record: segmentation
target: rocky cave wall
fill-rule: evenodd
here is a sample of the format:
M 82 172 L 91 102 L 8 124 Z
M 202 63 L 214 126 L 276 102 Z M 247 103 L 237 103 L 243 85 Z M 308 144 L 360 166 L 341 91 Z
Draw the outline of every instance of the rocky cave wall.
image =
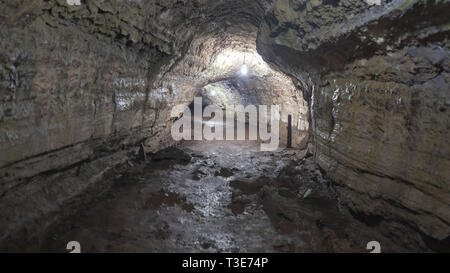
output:
M 117 20 L 113 21 L 119 28 L 107 29 L 115 18 L 107 10 L 97 7 L 66 7 L 62 1 L 1 1 L 1 43 L 0 63 L 1 77 L 0 152 L 1 240 L 6 240 L 21 228 L 25 228 L 18 236 L 32 236 L 45 221 L 37 221 L 43 216 L 59 210 L 69 198 L 77 195 L 86 187 L 94 183 L 108 168 L 126 159 L 127 147 L 132 147 L 151 132 L 151 126 L 156 112 L 146 105 L 149 71 L 164 58 L 164 53 L 155 51 L 140 52 L 138 48 L 127 47 L 128 41 L 123 33 L 126 27 L 137 23 Z M 128 7 L 118 7 L 135 20 L 139 20 L 135 9 Z
M 2 232 L 0 240 L 20 249 L 21 238 L 32 238 L 56 219 L 57 212 L 88 187 L 93 187 L 115 166 L 134 157 L 142 145 L 147 153 L 175 144 L 170 135 L 171 124 L 174 120 L 172 108 L 182 110 L 192 101 L 197 91 L 209 83 L 233 77 L 240 66 L 227 67 L 216 65 L 218 56 L 225 49 L 235 51 L 255 51 L 257 27 L 265 9 L 263 3 L 252 1 L 186 1 L 104 1 L 98 0 L 82 1 L 81 6 L 71 6 L 65 1 L 30 0 L 21 2 L 1 1 L 1 39 L 0 66 L 1 84 L 0 125 L 0 225 Z M 287 93 L 297 91 L 289 79 Z M 291 104 L 289 95 L 284 102 Z
M 0 212 L 0 242 L 13 242 L 15 238 L 32 238 L 54 220 L 56 213 L 74 197 L 93 185 L 114 166 L 134 156 L 140 144 L 144 144 L 146 151 L 153 151 L 172 144 L 168 135 L 170 131 L 170 110 L 173 105 L 187 103 L 193 98 L 192 86 L 205 84 L 205 77 L 195 77 L 207 68 L 218 49 L 239 44 L 239 39 L 248 39 L 248 24 L 257 25 L 263 9 L 251 1 L 237 1 L 231 6 L 221 1 L 188 2 L 170 1 L 105 1 L 97 0 L 83 1 L 81 6 L 69 6 L 65 0 L 52 1 L 44 0 L 10 1 L 1 0 L 0 5 L 0 43 L 2 49 L 0 53 Z M 235 17 L 240 19 L 235 30 Z
M 40 0 L 12 1 L 0 0 L 0 46 L 0 213 L 1 242 L 13 236 L 31 236 L 54 219 L 53 214 L 116 164 L 133 155 L 141 142 L 150 151 L 169 145 L 170 109 L 177 105 L 184 107 L 189 104 L 195 92 L 207 84 L 230 77 L 227 71 L 208 70 L 218 50 L 225 48 L 242 48 L 259 28 L 256 45 L 261 56 L 275 67 L 290 75 L 310 106 L 309 121 L 314 143 L 314 159 L 336 183 L 343 203 L 361 220 L 381 228 L 412 249 L 419 248 L 441 250 L 447 246 L 450 231 L 449 148 L 449 96 L 448 1 L 400 0 L 382 1 L 382 6 L 372 6 L 361 0 L 189 1 L 119 1 L 86 0 L 79 6 L 68 6 L 65 0 Z
M 315 146 L 314 159 L 336 183 L 343 203 L 348 207 L 356 217 L 373 226 L 377 226 L 402 244 L 412 249 L 429 248 L 438 251 L 450 250 L 450 148 L 449 141 L 450 117 L 448 19 L 449 1 L 382 1 L 382 6 L 369 6 L 361 1 L 280 1 L 275 2 L 274 8 L 261 26 L 258 47 L 261 54 L 299 80 L 298 84 L 303 87 L 311 105 L 312 127 Z

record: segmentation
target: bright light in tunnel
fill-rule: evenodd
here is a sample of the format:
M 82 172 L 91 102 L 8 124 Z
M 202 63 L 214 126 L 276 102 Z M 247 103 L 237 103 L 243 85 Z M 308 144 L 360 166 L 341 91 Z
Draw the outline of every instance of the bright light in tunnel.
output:
M 216 93 L 215 90 L 213 90 L 209 93 L 213 96 L 217 94 Z
M 246 65 L 244 64 L 241 68 L 241 73 L 243 76 L 247 75 L 248 71 L 248 69 Z
M 273 72 L 267 63 L 264 62 L 261 56 L 257 53 L 256 49 L 241 51 L 239 49 L 229 48 L 225 48 L 216 56 L 212 64 L 205 73 L 205 75 L 211 77 L 216 77 L 219 73 L 228 76 L 228 77 L 235 73 L 242 77 L 247 76 L 251 73 L 255 77 L 267 75 Z

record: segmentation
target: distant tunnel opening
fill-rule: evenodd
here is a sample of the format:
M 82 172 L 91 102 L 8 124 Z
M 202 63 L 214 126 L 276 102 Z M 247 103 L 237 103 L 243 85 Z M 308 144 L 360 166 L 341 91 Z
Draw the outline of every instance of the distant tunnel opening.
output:
M 214 80 L 206 80 L 204 85 L 200 85 L 192 91 L 192 100 L 189 104 L 183 103 L 178 106 L 178 112 L 172 113 L 176 118 L 190 116 L 194 120 L 195 107 L 194 98 L 201 100 L 201 108 L 198 113 L 202 116 L 203 127 L 214 125 L 212 121 L 222 123 L 224 128 L 219 128 L 223 133 L 223 140 L 227 140 L 227 131 L 234 130 L 235 140 L 244 138 L 239 135 L 245 135 L 245 140 L 267 141 L 261 134 L 263 124 L 268 127 L 267 132 L 276 132 L 279 148 L 286 148 L 290 140 L 289 147 L 304 149 L 309 139 L 309 109 L 308 104 L 303 98 L 303 91 L 294 85 L 291 78 L 276 70 L 262 60 L 258 53 L 252 47 L 252 43 L 240 45 L 246 50 L 242 51 L 229 48 L 221 49 L 213 54 L 215 56 L 211 64 L 205 68 L 206 74 Z M 272 113 L 277 122 L 277 130 L 272 130 L 271 119 Z M 216 111 L 205 118 L 202 114 L 214 107 Z M 237 131 L 241 126 L 239 122 L 245 123 L 245 134 Z M 194 131 L 195 125 L 193 121 L 190 129 Z M 245 64 L 246 73 L 242 73 L 242 68 Z M 291 126 L 286 125 L 290 117 Z M 217 117 L 216 112 L 220 112 L 221 117 Z M 271 113 L 272 109 L 277 108 L 276 112 Z M 259 122 L 262 117 L 266 122 Z M 250 132 L 252 127 L 255 133 Z M 188 114 L 185 110 L 190 109 Z

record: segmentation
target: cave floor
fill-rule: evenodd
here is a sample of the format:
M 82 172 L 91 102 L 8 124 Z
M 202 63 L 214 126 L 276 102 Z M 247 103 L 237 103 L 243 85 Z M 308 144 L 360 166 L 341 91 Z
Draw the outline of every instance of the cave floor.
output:
M 286 149 L 273 152 L 260 152 L 258 142 L 201 142 L 189 141 L 176 148 L 170 148 L 153 155 L 145 162 L 129 162 L 117 168 L 108 177 L 110 186 L 102 191 L 92 190 L 90 199 L 78 200 L 62 212 L 58 221 L 48 228 L 39 243 L 39 251 L 66 252 L 66 244 L 70 241 L 80 241 L 82 252 L 344 252 L 367 252 L 366 245 L 371 240 L 386 240 L 374 230 L 351 217 L 346 211 L 341 208 L 330 182 L 314 164 L 311 157 L 303 158 L 298 151 Z

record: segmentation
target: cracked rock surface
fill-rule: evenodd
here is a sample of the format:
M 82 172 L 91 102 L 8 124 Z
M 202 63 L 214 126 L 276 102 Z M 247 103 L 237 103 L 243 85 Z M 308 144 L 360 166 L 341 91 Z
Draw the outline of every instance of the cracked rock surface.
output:
M 260 152 L 257 144 L 237 141 L 231 144 L 227 142 L 188 142 L 177 148 L 171 148 L 153 156 L 149 162 L 134 162 L 132 167 L 126 164 L 108 179 L 112 186 L 100 196 L 91 192 L 95 198 L 89 202 L 76 204 L 66 210 L 67 216 L 57 223 L 49 227 L 39 242 L 28 250 L 65 252 L 66 241 L 75 240 L 81 243 L 83 252 L 309 252 L 365 252 L 366 242 L 379 239 L 385 251 L 399 251 L 391 241 L 356 220 L 340 207 L 331 182 L 319 169 L 311 157 L 300 159 L 294 151 Z
M 192 172 L 193 183 L 200 183 L 205 177 L 231 185 L 226 201 L 234 217 L 242 217 L 250 204 L 263 205 L 258 215 L 267 215 L 267 227 L 278 221 L 290 221 L 286 232 L 298 229 L 297 208 L 288 202 L 293 195 L 311 200 L 317 193 L 319 177 L 286 173 L 314 162 L 330 180 L 335 192 L 323 191 L 322 199 L 339 200 L 343 210 L 396 243 L 394 250 L 450 252 L 450 154 L 449 29 L 449 0 L 381 0 L 382 5 L 370 5 L 364 0 L 151 0 L 84 0 L 80 6 L 69 6 L 65 0 L 0 0 L 0 231 L 0 250 L 13 242 L 38 240 L 47 228 L 64 216 L 60 213 L 88 191 L 108 185 L 110 173 L 120 166 L 142 168 L 141 164 L 133 163 L 136 153 L 161 156 L 153 168 L 172 168 L 172 155 L 157 152 L 176 144 L 170 136 L 170 128 L 176 118 L 170 111 L 175 107 L 183 109 L 192 102 L 193 97 L 211 88 L 229 95 L 214 103 L 221 105 L 236 101 L 267 104 L 276 103 L 299 114 L 300 118 L 294 121 L 300 130 L 293 141 L 314 154 L 306 163 L 298 162 L 284 171 L 269 169 L 252 177 L 234 176 L 236 166 L 221 165 L 211 173 L 208 166 L 199 165 Z M 156 202 L 148 205 L 149 210 L 167 206 L 174 210 L 181 203 L 181 212 L 196 215 L 195 204 L 190 204 L 187 194 L 162 187 L 151 193 Z M 256 54 L 270 70 L 269 74 L 250 73 L 247 82 L 236 76 L 243 60 L 236 52 Z M 177 168 L 191 168 L 187 155 Z M 300 250 L 301 240 L 295 241 L 289 250 Z M 331 244 L 326 250 L 346 248 Z M 162 234 L 171 228 L 161 223 Z M 249 71 L 255 71 L 256 63 L 249 63 Z M 279 210 L 287 212 L 281 218 L 276 216 Z M 305 182 L 295 185 L 294 177 Z

